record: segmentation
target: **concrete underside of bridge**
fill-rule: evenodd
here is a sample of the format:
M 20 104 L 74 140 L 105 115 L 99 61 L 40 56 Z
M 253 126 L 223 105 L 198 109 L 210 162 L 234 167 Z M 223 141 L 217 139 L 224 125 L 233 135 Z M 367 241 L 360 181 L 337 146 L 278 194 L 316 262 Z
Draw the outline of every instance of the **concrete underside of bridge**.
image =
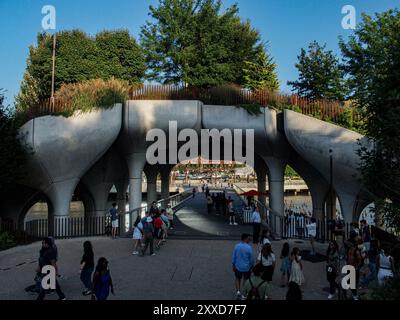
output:
M 105 214 L 109 190 L 115 184 L 118 194 L 119 208 L 125 208 L 125 193 L 128 186 L 130 191 L 129 202 L 130 209 L 139 208 L 142 202 L 142 173 L 145 172 L 148 182 L 148 202 L 156 199 L 156 178 L 159 173 L 162 179 L 162 197 L 167 198 L 169 191 L 169 176 L 174 164 L 150 165 L 146 160 L 146 151 L 153 142 L 146 142 L 146 136 L 151 129 L 160 129 L 170 135 L 170 121 L 177 121 L 177 130 L 192 129 L 200 136 L 201 129 L 235 130 L 242 129 L 241 138 L 245 141 L 245 129 L 254 129 L 254 146 L 244 143 L 243 152 L 254 153 L 254 168 L 258 177 L 258 189 L 264 192 L 267 180 L 270 189 L 269 201 L 270 209 L 278 215 L 284 214 L 284 174 L 286 165 L 292 166 L 304 179 L 309 187 L 312 198 L 314 217 L 323 218 L 325 203 L 331 184 L 338 197 L 345 220 L 350 223 L 360 211 L 360 206 L 369 203 L 359 181 L 360 176 L 358 169 L 359 158 L 356 151 L 364 137 L 352 131 L 289 110 L 279 113 L 269 108 L 263 109 L 260 115 L 249 114 L 245 109 L 232 106 L 203 105 L 200 101 L 168 101 L 148 100 L 144 101 L 127 101 L 124 106 L 119 104 L 107 109 L 99 109 L 86 113 L 78 112 L 68 118 L 60 116 L 47 116 L 33 119 L 20 128 L 21 140 L 30 152 L 28 175 L 22 183 L 21 193 L 16 201 L 1 203 L 3 214 L 19 223 L 20 227 L 28 208 L 40 193 L 50 204 L 49 221 L 58 216 L 68 216 L 70 201 L 78 185 L 85 191 L 86 205 L 86 214 L 99 216 Z M 183 145 L 183 141 L 173 146 L 170 142 L 165 145 L 166 153 Z M 204 140 L 198 144 L 201 150 Z M 333 165 L 329 166 L 331 156 Z M 225 149 L 220 145 L 223 154 Z

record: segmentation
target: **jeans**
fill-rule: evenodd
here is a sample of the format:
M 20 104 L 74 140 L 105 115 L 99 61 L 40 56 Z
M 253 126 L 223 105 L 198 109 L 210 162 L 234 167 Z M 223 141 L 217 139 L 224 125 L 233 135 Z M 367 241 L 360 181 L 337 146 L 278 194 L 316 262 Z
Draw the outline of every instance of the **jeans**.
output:
M 85 287 L 87 290 L 91 290 L 92 286 L 91 277 L 93 270 L 93 268 L 87 268 L 82 270 L 80 275 L 80 279 L 83 283 Z
M 376 279 L 377 275 L 377 271 L 376 264 L 371 262 L 368 265 L 368 266 L 370 273 L 366 276 L 361 278 L 360 280 L 360 284 L 363 286 L 368 286 L 369 283 Z

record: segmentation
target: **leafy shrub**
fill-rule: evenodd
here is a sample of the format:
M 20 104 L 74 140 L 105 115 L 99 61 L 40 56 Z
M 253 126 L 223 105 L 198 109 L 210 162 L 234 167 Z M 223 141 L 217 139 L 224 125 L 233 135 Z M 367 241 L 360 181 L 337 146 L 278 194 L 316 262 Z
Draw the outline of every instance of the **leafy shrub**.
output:
M 108 108 L 112 107 L 117 103 L 125 103 L 129 96 L 129 83 L 126 81 L 113 79 L 107 80 L 98 79 L 92 80 L 88 80 L 78 83 L 63 85 L 55 94 L 55 99 L 62 102 L 66 106 L 65 112 L 61 112 L 62 115 L 67 116 L 72 115 L 76 111 L 88 112 L 96 108 Z
M 261 106 L 257 104 L 240 104 L 235 107 L 246 109 L 245 110 L 251 115 L 252 115 L 256 116 L 262 114 L 262 106 Z
M 15 237 L 11 234 L 7 232 L 3 232 L 1 233 L 0 234 L 0 248 L 4 248 L 14 246 L 16 245 Z

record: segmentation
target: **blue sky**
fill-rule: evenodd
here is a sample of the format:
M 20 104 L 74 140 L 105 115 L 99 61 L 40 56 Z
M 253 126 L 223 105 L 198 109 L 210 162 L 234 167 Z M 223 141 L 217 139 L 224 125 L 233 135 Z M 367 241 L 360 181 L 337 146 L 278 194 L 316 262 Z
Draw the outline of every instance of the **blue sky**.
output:
M 125 28 L 129 29 L 132 35 L 139 38 L 140 28 L 148 18 L 148 5 L 156 5 L 159 0 L 44 0 L 0 0 L 0 88 L 7 89 L 6 98 L 8 103 L 13 103 L 14 97 L 18 92 L 25 68 L 30 45 L 35 44 L 37 33 L 41 31 L 41 23 L 42 17 L 41 10 L 44 5 L 54 5 L 57 11 L 57 30 L 78 28 L 92 35 L 101 30 Z M 268 42 L 270 52 L 278 65 L 278 73 L 281 84 L 281 90 L 287 92 L 291 89 L 286 85 L 286 81 L 297 79 L 295 64 L 301 48 L 307 46 L 311 41 L 316 40 L 321 43 L 326 43 L 328 48 L 338 52 L 338 36 L 348 37 L 353 31 L 343 29 L 341 23 L 343 16 L 341 10 L 344 5 L 352 5 L 356 8 L 358 22 L 362 11 L 371 14 L 388 10 L 399 6 L 400 0 L 224 0 L 225 7 L 238 2 L 241 18 L 250 20 L 253 26 L 259 30 L 264 41 Z

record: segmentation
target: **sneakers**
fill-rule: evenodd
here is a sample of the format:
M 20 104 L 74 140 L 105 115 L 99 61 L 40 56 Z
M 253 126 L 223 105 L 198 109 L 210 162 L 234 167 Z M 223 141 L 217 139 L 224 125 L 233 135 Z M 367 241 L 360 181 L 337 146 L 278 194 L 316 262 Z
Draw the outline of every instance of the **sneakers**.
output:
M 329 294 L 328 298 L 329 300 L 333 299 L 334 295 L 333 294 Z
M 237 300 L 242 300 L 242 296 L 243 297 L 240 291 L 237 291 L 236 296 Z
M 91 290 L 86 290 L 82 292 L 82 295 L 87 296 L 92 294 Z
M 138 251 L 134 251 L 133 250 L 132 255 L 138 255 L 140 253 Z
M 229 225 L 233 225 L 231 221 L 229 224 Z
M 152 254 L 151 255 L 151 256 L 155 256 L 157 254 L 154 253 Z
M 234 225 L 237 226 L 239 224 L 235 222 Z
M 359 299 L 360 298 L 356 295 L 351 296 L 353 297 L 353 300 L 358 301 Z

